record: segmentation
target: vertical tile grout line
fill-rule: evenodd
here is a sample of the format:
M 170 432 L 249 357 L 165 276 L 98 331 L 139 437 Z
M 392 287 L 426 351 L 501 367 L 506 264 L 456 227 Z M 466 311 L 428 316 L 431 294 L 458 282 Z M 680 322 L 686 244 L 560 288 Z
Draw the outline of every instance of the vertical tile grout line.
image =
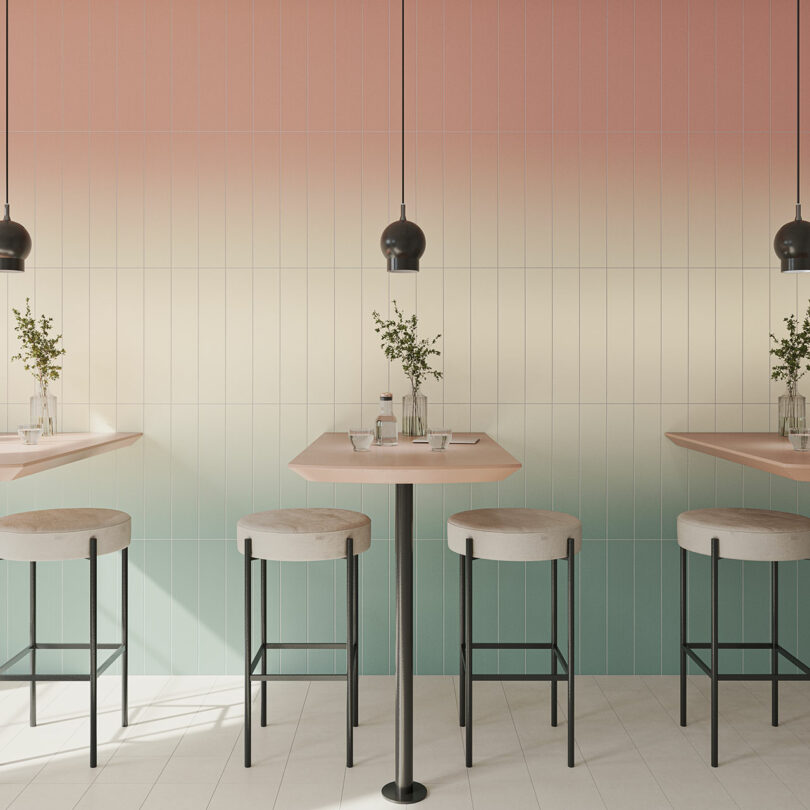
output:
M 664 238 L 663 233 L 664 221 L 663 206 L 664 166 L 663 151 L 664 137 L 663 112 L 664 108 L 663 97 L 663 30 L 664 26 L 663 5 L 664 0 L 659 0 L 659 181 L 659 365 L 659 394 L 658 417 L 659 449 L 659 553 L 659 639 L 664 639 L 664 511 L 663 458 L 664 438 L 661 434 L 663 425 L 664 334 L 663 319 L 663 302 L 664 272 L 663 249 Z M 659 674 L 663 674 L 663 643 L 659 643 Z

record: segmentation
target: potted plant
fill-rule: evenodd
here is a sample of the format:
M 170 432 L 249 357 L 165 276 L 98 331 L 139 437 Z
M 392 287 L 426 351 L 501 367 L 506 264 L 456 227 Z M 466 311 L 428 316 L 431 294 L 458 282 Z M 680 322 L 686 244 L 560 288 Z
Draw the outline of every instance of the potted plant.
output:
M 775 346 L 770 349 L 770 354 L 781 362 L 772 367 L 771 376 L 773 380 L 786 382 L 786 391 L 778 399 L 778 431 L 780 436 L 786 436 L 791 430 L 805 427 L 806 405 L 805 397 L 799 394 L 797 388 L 798 381 L 810 368 L 807 359 L 810 354 L 810 306 L 809 304 L 801 326 L 794 314 L 784 318 L 787 334 L 779 340 L 773 333 L 769 335 Z
M 381 336 L 382 349 L 389 360 L 400 360 L 404 371 L 410 382 L 411 392 L 403 397 L 403 434 L 409 436 L 425 436 L 427 429 L 427 399 L 420 389 L 425 379 L 430 376 L 437 380 L 442 379 L 444 373 L 430 368 L 430 356 L 440 356 L 441 352 L 434 347 L 442 335 L 437 335 L 431 339 L 419 339 L 417 331 L 418 327 L 418 319 L 416 313 L 407 318 L 393 300 L 394 318 L 385 321 L 376 310 L 372 314 L 375 325 L 375 332 Z
M 59 345 L 63 335 L 52 335 L 53 319 L 44 315 L 40 316 L 39 321 L 31 314 L 30 299 L 26 297 L 26 307 L 24 315 L 17 308 L 12 308 L 16 321 L 15 331 L 20 343 L 20 351 L 10 359 L 22 361 L 26 371 L 30 371 L 36 379 L 37 391 L 30 399 L 30 414 L 31 424 L 38 426 L 42 429 L 42 436 L 53 436 L 57 431 L 56 397 L 48 392 L 50 382 L 59 379 L 62 366 L 56 361 L 65 354 L 65 349 Z

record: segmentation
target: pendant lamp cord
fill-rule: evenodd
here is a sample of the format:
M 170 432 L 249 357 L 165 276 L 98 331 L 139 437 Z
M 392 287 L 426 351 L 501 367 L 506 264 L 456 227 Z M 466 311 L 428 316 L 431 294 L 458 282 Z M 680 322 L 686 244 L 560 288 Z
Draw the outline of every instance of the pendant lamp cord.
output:
M 9 0 L 5 0 L 5 137 L 5 219 L 10 219 L 9 208 Z
M 405 177 L 405 0 L 401 0 L 401 216 L 401 220 L 405 220 L 405 199 L 404 195 Z
M 796 59 L 797 75 L 797 117 L 796 124 L 797 132 L 796 151 L 797 155 L 796 160 L 797 171 L 796 200 L 796 219 L 801 220 L 800 183 L 800 83 L 800 0 L 796 1 L 796 9 L 797 23 L 796 27 L 797 35 L 797 55 Z

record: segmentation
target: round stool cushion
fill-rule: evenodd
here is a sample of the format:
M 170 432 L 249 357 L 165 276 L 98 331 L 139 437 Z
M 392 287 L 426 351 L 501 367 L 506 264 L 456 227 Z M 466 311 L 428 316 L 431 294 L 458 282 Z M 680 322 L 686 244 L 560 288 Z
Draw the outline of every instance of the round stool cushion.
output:
M 810 557 L 810 518 L 791 513 L 776 511 L 746 508 L 705 508 L 681 513 L 677 520 L 678 545 L 683 548 L 700 554 L 711 555 L 711 540 L 716 536 L 719 540 L 719 555 L 723 558 L 754 561 L 784 561 L 804 559 Z
M 87 558 L 90 554 L 90 537 L 97 538 L 97 555 L 109 554 L 129 546 L 131 535 L 131 518 L 127 513 L 117 510 L 97 508 L 62 508 L 17 513 L 0 518 L 0 559 L 35 562 L 44 561 L 55 561 Z
M 237 543 L 239 552 L 244 554 L 244 542 L 247 537 L 252 539 L 252 557 L 280 561 L 314 561 L 346 558 L 346 540 L 352 537 L 354 554 L 360 554 L 370 548 L 371 532 L 371 520 L 365 515 L 358 512 L 333 508 L 297 508 L 259 512 L 241 518 L 237 525 Z
M 573 537 L 575 554 L 581 550 L 582 538 L 582 524 L 578 519 L 565 513 L 521 508 L 492 508 L 467 511 L 455 514 L 449 518 L 447 527 L 449 548 L 459 554 L 466 554 L 466 538 L 473 538 L 473 557 L 506 561 L 533 561 L 558 559 L 567 557 L 567 539 Z

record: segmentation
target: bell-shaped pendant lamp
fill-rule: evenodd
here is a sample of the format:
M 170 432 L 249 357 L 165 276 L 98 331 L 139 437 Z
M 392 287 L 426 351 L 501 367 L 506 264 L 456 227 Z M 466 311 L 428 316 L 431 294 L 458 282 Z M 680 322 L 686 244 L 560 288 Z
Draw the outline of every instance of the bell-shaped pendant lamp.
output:
M 404 0 L 401 1 L 402 43 L 401 116 L 401 211 L 400 218 L 389 224 L 383 232 L 380 243 L 381 249 L 387 260 L 387 271 L 394 273 L 419 272 L 419 261 L 427 247 L 424 233 L 417 224 L 406 219 L 404 193 L 405 165 L 405 25 Z
M 32 245 L 31 237 L 23 225 L 10 219 L 9 192 L 9 2 L 6 0 L 5 5 L 5 193 L 5 210 L 4 217 L 0 222 L 0 271 L 7 272 L 23 272 L 25 268 L 25 260 L 29 255 Z
M 782 273 L 810 272 L 810 222 L 804 221 L 801 215 L 800 188 L 800 0 L 796 1 L 796 31 L 797 35 L 796 76 L 797 85 L 796 108 L 796 198 L 795 219 L 781 226 L 774 239 L 774 249 L 781 262 Z

